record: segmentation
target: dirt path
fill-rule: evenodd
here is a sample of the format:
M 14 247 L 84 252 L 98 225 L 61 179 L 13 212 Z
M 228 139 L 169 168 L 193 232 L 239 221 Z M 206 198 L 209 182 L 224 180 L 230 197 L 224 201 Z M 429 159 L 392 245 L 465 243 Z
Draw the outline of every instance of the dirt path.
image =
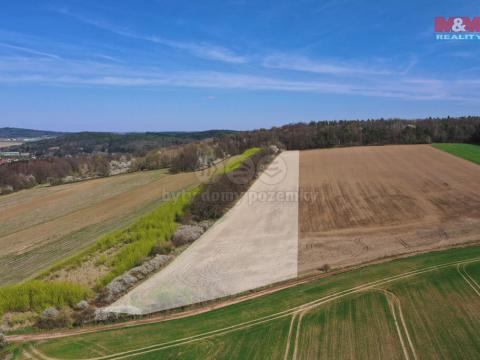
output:
M 302 316 L 301 314 L 324 304 L 344 297 L 353 294 L 368 290 L 397 281 L 425 273 L 450 267 L 480 261 L 480 257 L 471 259 L 453 262 L 432 266 L 395 275 L 363 284 L 332 294 L 323 297 L 289 309 L 263 317 L 227 327 L 184 338 L 127 351 L 101 357 L 93 358 L 88 360 L 101 360 L 122 359 L 154 352 L 203 340 L 235 331 L 241 330 L 266 323 L 298 313 Z M 301 321 L 300 317 L 297 327 L 295 346 L 293 354 L 295 359 L 298 350 L 298 341 Z

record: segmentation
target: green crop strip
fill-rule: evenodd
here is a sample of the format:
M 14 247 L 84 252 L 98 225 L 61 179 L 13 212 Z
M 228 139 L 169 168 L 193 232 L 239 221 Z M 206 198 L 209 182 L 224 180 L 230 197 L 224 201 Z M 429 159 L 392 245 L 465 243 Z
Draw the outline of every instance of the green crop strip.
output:
M 451 154 L 465 159 L 473 162 L 480 165 L 480 145 L 471 144 L 449 143 L 436 143 L 431 145 L 438 149 L 442 150 Z

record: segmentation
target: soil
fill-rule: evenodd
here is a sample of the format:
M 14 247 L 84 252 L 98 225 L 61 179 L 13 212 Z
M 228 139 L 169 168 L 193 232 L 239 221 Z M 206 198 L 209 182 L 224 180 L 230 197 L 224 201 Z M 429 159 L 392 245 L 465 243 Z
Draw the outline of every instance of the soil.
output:
M 300 196 L 299 211 L 299 273 L 308 273 L 327 264 L 333 267 L 344 267 L 395 255 L 433 249 L 480 240 L 480 166 L 436 149 L 427 145 L 401 145 L 397 146 L 357 147 L 314 150 L 300 152 L 300 193 L 314 196 Z

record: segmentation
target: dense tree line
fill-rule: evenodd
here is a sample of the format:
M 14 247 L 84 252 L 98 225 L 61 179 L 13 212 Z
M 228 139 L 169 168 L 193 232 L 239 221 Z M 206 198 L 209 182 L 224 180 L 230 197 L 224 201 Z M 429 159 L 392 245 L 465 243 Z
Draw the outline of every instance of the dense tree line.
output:
M 262 129 L 224 136 L 218 140 L 220 145 L 225 152 L 232 154 L 254 146 L 265 146 L 271 144 L 277 144 L 289 150 L 297 150 L 343 146 L 402 144 L 414 144 L 438 142 L 465 142 L 480 143 L 480 117 L 466 117 L 452 118 L 448 117 L 439 119 L 402 120 L 398 119 L 383 120 L 324 121 L 305 123 L 291 124 L 270 129 Z
M 156 149 L 182 145 L 224 135 L 233 132 L 222 130 L 212 130 L 200 132 L 167 132 L 155 133 L 151 132 L 143 133 L 129 133 L 125 134 L 115 133 L 82 132 L 78 133 L 67 133 L 56 137 L 33 142 L 29 142 L 12 149 L 32 153 L 38 156 L 52 155 L 58 156 L 99 153 L 127 153 L 142 156 L 148 152 Z
M 480 117 L 466 117 L 450 118 L 435 119 L 403 120 L 398 119 L 384 120 L 324 121 L 293 124 L 273 128 L 242 132 L 215 131 L 196 133 L 153 133 L 124 135 L 101 133 L 87 133 L 63 135 L 58 138 L 25 144 L 23 150 L 30 150 L 37 146 L 44 147 L 55 144 L 62 144 L 56 156 L 44 156 L 40 159 L 17 162 L 0 166 L 0 193 L 15 191 L 48 182 L 54 184 L 61 183 L 66 176 L 90 177 L 95 176 L 109 176 L 109 161 L 117 155 L 109 153 L 113 150 L 117 150 L 121 153 L 135 154 L 135 160 L 129 171 L 169 168 L 173 172 L 193 171 L 210 165 L 217 160 L 240 153 L 252 147 L 266 147 L 273 145 L 290 150 L 347 146 L 401 144 L 415 144 L 437 142 L 463 142 L 480 143 Z M 69 152 L 81 151 L 86 153 L 72 156 Z M 192 140 L 212 135 L 214 139 Z M 129 141 L 122 145 L 122 139 Z M 165 138 L 171 137 L 166 143 Z M 150 139 L 156 139 L 150 144 Z M 71 143 L 68 139 L 75 139 Z
M 213 162 L 226 156 L 225 152 L 213 141 L 209 140 L 206 140 L 180 146 L 165 148 L 148 152 L 145 156 L 136 157 L 133 170 L 151 170 L 163 168 L 169 168 L 172 173 L 194 171 L 212 165 Z

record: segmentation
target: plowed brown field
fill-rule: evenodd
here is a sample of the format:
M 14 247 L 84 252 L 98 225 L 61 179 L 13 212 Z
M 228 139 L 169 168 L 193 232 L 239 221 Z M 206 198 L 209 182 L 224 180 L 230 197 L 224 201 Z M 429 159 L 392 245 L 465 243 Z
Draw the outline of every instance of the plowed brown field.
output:
M 299 273 L 313 271 L 325 264 L 337 267 L 347 266 L 399 254 L 420 251 L 480 240 L 480 166 L 438 150 L 428 145 L 405 145 L 397 146 L 339 148 L 307 151 L 300 153 L 300 191 L 308 196 L 300 196 L 299 213 Z
M 25 278 L 44 268 L 53 262 L 79 251 L 93 242 L 102 234 L 113 229 L 124 226 L 134 219 L 157 206 L 168 194 L 199 183 L 199 177 L 194 173 L 185 173 L 174 175 L 167 175 L 165 169 L 151 172 L 142 172 L 99 179 L 52 187 L 40 187 L 0 197 L 0 284 L 11 283 Z

